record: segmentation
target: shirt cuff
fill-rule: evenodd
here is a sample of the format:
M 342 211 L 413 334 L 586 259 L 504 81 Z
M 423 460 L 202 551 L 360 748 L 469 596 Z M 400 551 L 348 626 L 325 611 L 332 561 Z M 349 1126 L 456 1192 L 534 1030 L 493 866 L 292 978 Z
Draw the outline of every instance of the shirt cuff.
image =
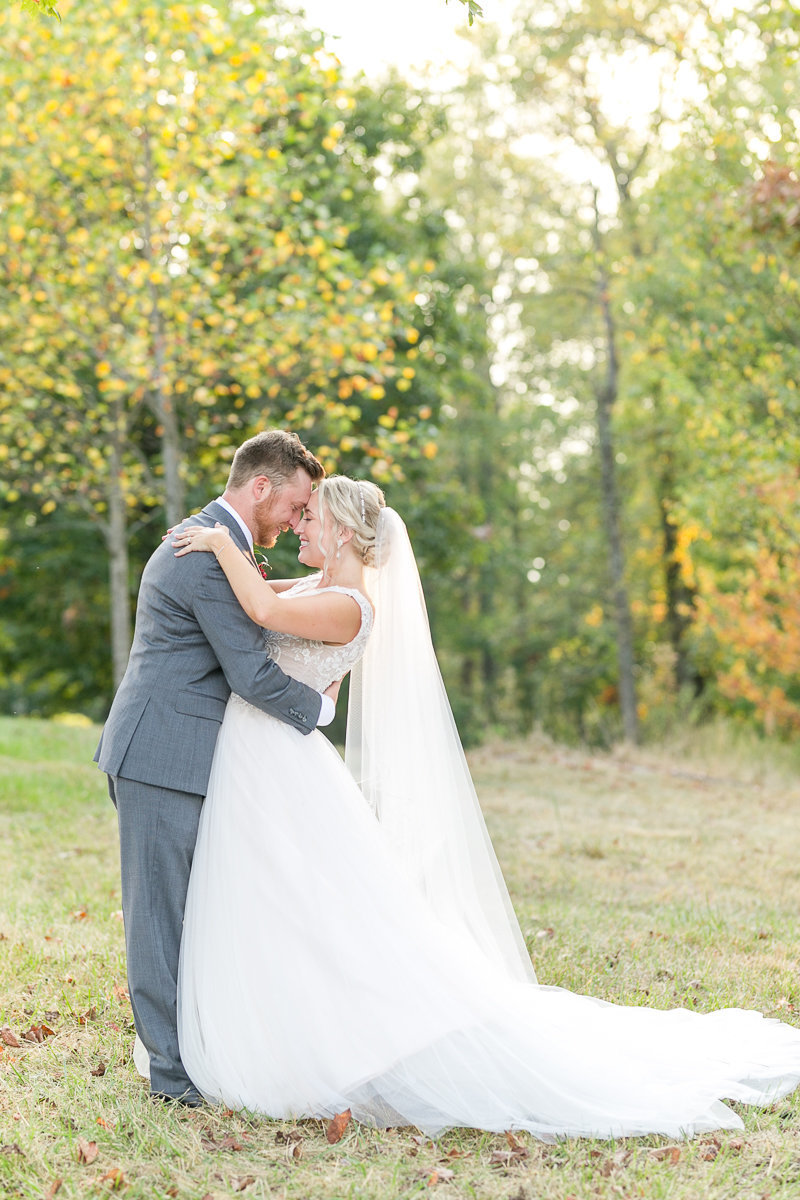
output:
M 336 711 L 335 703 L 330 696 L 320 693 L 322 702 L 319 716 L 317 722 L 317 728 L 329 725 L 334 719 Z

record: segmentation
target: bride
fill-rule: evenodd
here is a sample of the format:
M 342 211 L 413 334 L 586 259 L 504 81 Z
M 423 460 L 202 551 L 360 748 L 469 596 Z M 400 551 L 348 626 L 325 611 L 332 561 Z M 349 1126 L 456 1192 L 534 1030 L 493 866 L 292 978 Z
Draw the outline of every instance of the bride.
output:
M 300 526 L 299 561 L 317 572 L 302 580 L 266 584 L 224 529 L 187 528 L 174 538 L 178 554 L 213 550 L 243 608 L 265 629 L 266 650 L 287 673 L 320 690 L 352 671 L 345 764 L 322 733 L 306 736 L 231 695 L 216 748 L 187 897 L 179 979 L 179 1039 L 186 1071 L 207 1100 L 280 1118 L 330 1117 L 349 1108 L 356 1119 L 377 1126 L 415 1125 L 429 1135 L 449 1126 L 527 1130 L 543 1140 L 564 1136 L 610 1137 L 659 1133 L 674 1137 L 743 1125 L 724 1099 L 766 1106 L 800 1083 L 800 1031 L 754 1012 L 728 1009 L 705 1014 L 620 1006 L 537 984 L 480 812 L 433 652 L 416 564 L 404 525 L 374 484 L 330 476 L 313 493 Z

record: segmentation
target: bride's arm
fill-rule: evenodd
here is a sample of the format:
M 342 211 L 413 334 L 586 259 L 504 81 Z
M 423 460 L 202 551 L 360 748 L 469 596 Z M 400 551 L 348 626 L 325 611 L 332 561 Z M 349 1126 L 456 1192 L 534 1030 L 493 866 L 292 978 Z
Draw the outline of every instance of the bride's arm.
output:
M 267 580 L 270 587 L 275 593 L 280 593 L 287 590 L 298 582 L 297 578 L 293 579 L 271 579 Z
M 213 551 L 240 604 L 254 622 L 265 628 L 310 639 L 339 644 L 351 641 L 356 635 L 361 625 L 361 610 L 354 598 L 342 593 L 322 591 L 314 595 L 305 594 L 280 600 L 271 586 L 253 567 L 246 555 L 239 549 L 224 525 L 213 528 L 189 527 L 179 531 L 173 538 L 177 558 L 192 551 Z

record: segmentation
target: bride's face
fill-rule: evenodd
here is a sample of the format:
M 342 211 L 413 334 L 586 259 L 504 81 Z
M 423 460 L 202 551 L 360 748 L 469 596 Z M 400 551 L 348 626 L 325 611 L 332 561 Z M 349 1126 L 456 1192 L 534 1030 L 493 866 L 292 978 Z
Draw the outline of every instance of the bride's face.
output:
M 300 542 L 298 561 L 310 567 L 323 568 L 326 557 L 332 558 L 335 554 L 335 532 L 329 519 L 325 522 L 324 532 L 319 514 L 319 495 L 314 491 L 305 507 L 303 517 L 296 529 Z

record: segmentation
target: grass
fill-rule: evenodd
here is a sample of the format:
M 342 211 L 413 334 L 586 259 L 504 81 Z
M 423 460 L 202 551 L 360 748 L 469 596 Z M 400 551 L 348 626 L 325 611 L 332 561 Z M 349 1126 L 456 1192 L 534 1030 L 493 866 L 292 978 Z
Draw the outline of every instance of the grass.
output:
M 0 1195 L 71 1198 L 118 1193 L 128 1198 L 279 1197 L 287 1200 L 394 1199 L 435 1194 L 446 1200 L 567 1200 L 571 1197 L 778 1200 L 800 1196 L 800 1105 L 794 1096 L 768 1110 L 740 1109 L 746 1130 L 675 1145 L 658 1138 L 613 1142 L 569 1141 L 547 1146 L 519 1134 L 520 1154 L 502 1136 L 455 1130 L 434 1144 L 408 1130 L 374 1132 L 350 1125 L 340 1143 L 329 1145 L 321 1122 L 279 1123 L 208 1109 L 178 1112 L 154 1106 L 130 1061 L 133 1030 L 126 990 L 114 812 L 91 757 L 97 731 L 26 720 L 0 719 L 0 1021 L 22 1045 L 0 1045 Z M 483 748 L 471 757 L 479 792 L 541 981 L 628 1003 L 707 1008 L 739 1004 L 800 1024 L 800 961 L 796 939 L 800 894 L 800 775 L 791 752 L 734 746 L 726 734 L 721 741 L 599 756 L 566 750 L 541 739 Z M 42 1024 L 54 1031 L 40 1042 L 21 1037 Z

